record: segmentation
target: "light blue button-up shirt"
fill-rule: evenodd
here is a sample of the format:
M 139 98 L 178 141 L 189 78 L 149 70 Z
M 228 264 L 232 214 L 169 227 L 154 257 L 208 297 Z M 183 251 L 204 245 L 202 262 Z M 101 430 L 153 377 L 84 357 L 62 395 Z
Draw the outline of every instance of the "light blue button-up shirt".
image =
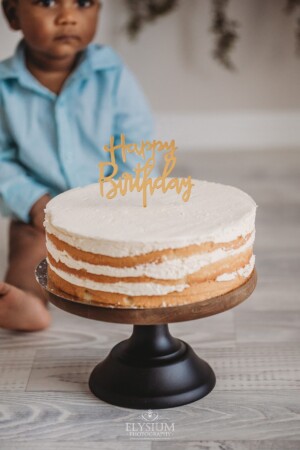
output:
M 110 155 L 103 150 L 103 146 L 109 144 L 110 136 L 115 136 L 115 144 L 119 144 L 121 132 L 125 135 L 126 143 L 139 143 L 143 140 L 153 140 L 153 118 L 147 102 L 135 77 L 110 47 L 90 44 L 84 52 L 77 67 L 64 84 L 62 91 L 57 95 L 42 85 L 38 81 L 26 68 L 24 57 L 24 42 L 20 41 L 14 56 L 0 63 L 0 206 L 3 214 L 29 222 L 29 212 L 33 204 L 46 192 L 53 196 L 69 189 L 97 182 L 99 178 L 99 162 L 110 161 Z M 124 164 L 119 150 L 115 157 L 120 171 L 113 177 L 117 179 L 125 171 L 134 174 L 133 169 L 139 161 L 143 164 L 141 157 L 134 154 L 128 154 Z M 159 158 L 155 168 L 152 172 L 151 177 L 159 175 Z M 105 177 L 112 173 L 112 166 L 106 166 Z

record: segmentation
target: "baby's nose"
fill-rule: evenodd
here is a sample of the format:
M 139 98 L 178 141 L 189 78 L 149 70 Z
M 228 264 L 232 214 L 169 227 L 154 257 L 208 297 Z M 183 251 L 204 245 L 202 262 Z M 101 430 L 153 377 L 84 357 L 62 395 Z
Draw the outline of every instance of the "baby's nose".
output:
M 71 24 L 73 25 L 77 23 L 76 17 L 75 13 L 74 8 L 68 7 L 61 7 L 59 12 L 57 16 L 57 24 L 62 25 L 67 25 Z

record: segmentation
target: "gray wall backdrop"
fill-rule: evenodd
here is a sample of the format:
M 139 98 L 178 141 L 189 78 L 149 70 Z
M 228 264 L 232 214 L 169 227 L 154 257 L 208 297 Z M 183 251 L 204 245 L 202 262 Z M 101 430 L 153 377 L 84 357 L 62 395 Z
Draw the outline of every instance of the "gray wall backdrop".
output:
M 94 41 L 112 46 L 135 73 L 148 97 L 157 121 L 157 137 L 168 139 L 174 138 L 179 146 L 196 150 L 218 149 L 223 150 L 231 149 L 300 148 L 300 91 L 299 86 L 300 60 L 295 51 L 295 36 L 296 18 L 283 13 L 284 0 L 230 0 L 229 16 L 241 22 L 240 39 L 233 53 L 233 57 L 238 69 L 236 73 L 228 72 L 212 59 L 213 37 L 209 30 L 211 19 L 211 0 L 179 0 L 179 7 L 171 14 L 145 27 L 136 41 L 131 41 L 126 34 L 125 27 L 128 17 L 126 0 L 103 0 L 99 31 Z M 0 60 L 11 55 L 20 37 L 18 33 L 9 30 L 4 18 L 0 15 Z
M 284 0 L 232 0 L 229 11 L 232 17 L 241 22 L 240 34 L 241 38 L 233 54 L 238 70 L 235 74 L 229 73 L 217 64 L 211 57 L 213 38 L 209 31 L 211 4 L 210 0 L 180 0 L 178 9 L 171 14 L 146 27 L 135 43 L 129 40 L 124 29 L 128 15 L 124 0 L 104 0 L 104 5 L 101 15 L 99 31 L 96 37 L 97 42 L 109 44 L 117 50 L 129 66 L 133 69 L 143 86 L 156 112 L 192 112 L 223 111 L 296 109 L 300 107 L 299 77 L 300 73 L 300 58 L 296 58 L 294 36 L 295 18 L 287 16 L 282 12 Z M 0 60 L 12 54 L 19 37 L 18 33 L 10 31 L 1 15 L 0 24 Z

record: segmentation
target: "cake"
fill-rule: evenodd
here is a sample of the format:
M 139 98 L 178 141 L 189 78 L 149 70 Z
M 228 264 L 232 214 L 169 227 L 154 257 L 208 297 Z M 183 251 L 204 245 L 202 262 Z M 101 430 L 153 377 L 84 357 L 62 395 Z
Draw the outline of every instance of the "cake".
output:
M 173 306 L 202 301 L 229 292 L 246 282 L 254 269 L 255 257 L 253 253 L 255 234 L 255 218 L 257 205 L 251 197 L 240 189 L 222 184 L 192 179 L 193 185 L 189 201 L 183 202 L 175 190 L 162 191 L 157 189 L 148 199 L 147 207 L 143 207 L 140 192 L 135 191 L 110 199 L 100 196 L 98 183 L 67 191 L 53 198 L 46 206 L 44 224 L 46 232 L 48 279 L 55 288 L 85 302 L 94 302 L 111 307 L 144 308 Z

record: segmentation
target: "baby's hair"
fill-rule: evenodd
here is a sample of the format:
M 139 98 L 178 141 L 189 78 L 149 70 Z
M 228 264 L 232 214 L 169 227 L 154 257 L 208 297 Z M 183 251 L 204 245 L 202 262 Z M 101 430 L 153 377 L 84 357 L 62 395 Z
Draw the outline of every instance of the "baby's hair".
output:
M 1 0 L 2 6 L 4 10 L 12 3 L 11 0 Z
M 11 0 L 1 0 L 3 9 L 7 8 L 12 2 Z
M 16 8 L 18 0 L 1 0 L 2 8 L 3 12 L 10 24 L 13 29 L 18 29 L 11 25 L 12 23 L 15 21 L 16 15 Z
M 10 1 L 11 0 L 1 0 L 3 10 L 6 11 L 9 5 Z

